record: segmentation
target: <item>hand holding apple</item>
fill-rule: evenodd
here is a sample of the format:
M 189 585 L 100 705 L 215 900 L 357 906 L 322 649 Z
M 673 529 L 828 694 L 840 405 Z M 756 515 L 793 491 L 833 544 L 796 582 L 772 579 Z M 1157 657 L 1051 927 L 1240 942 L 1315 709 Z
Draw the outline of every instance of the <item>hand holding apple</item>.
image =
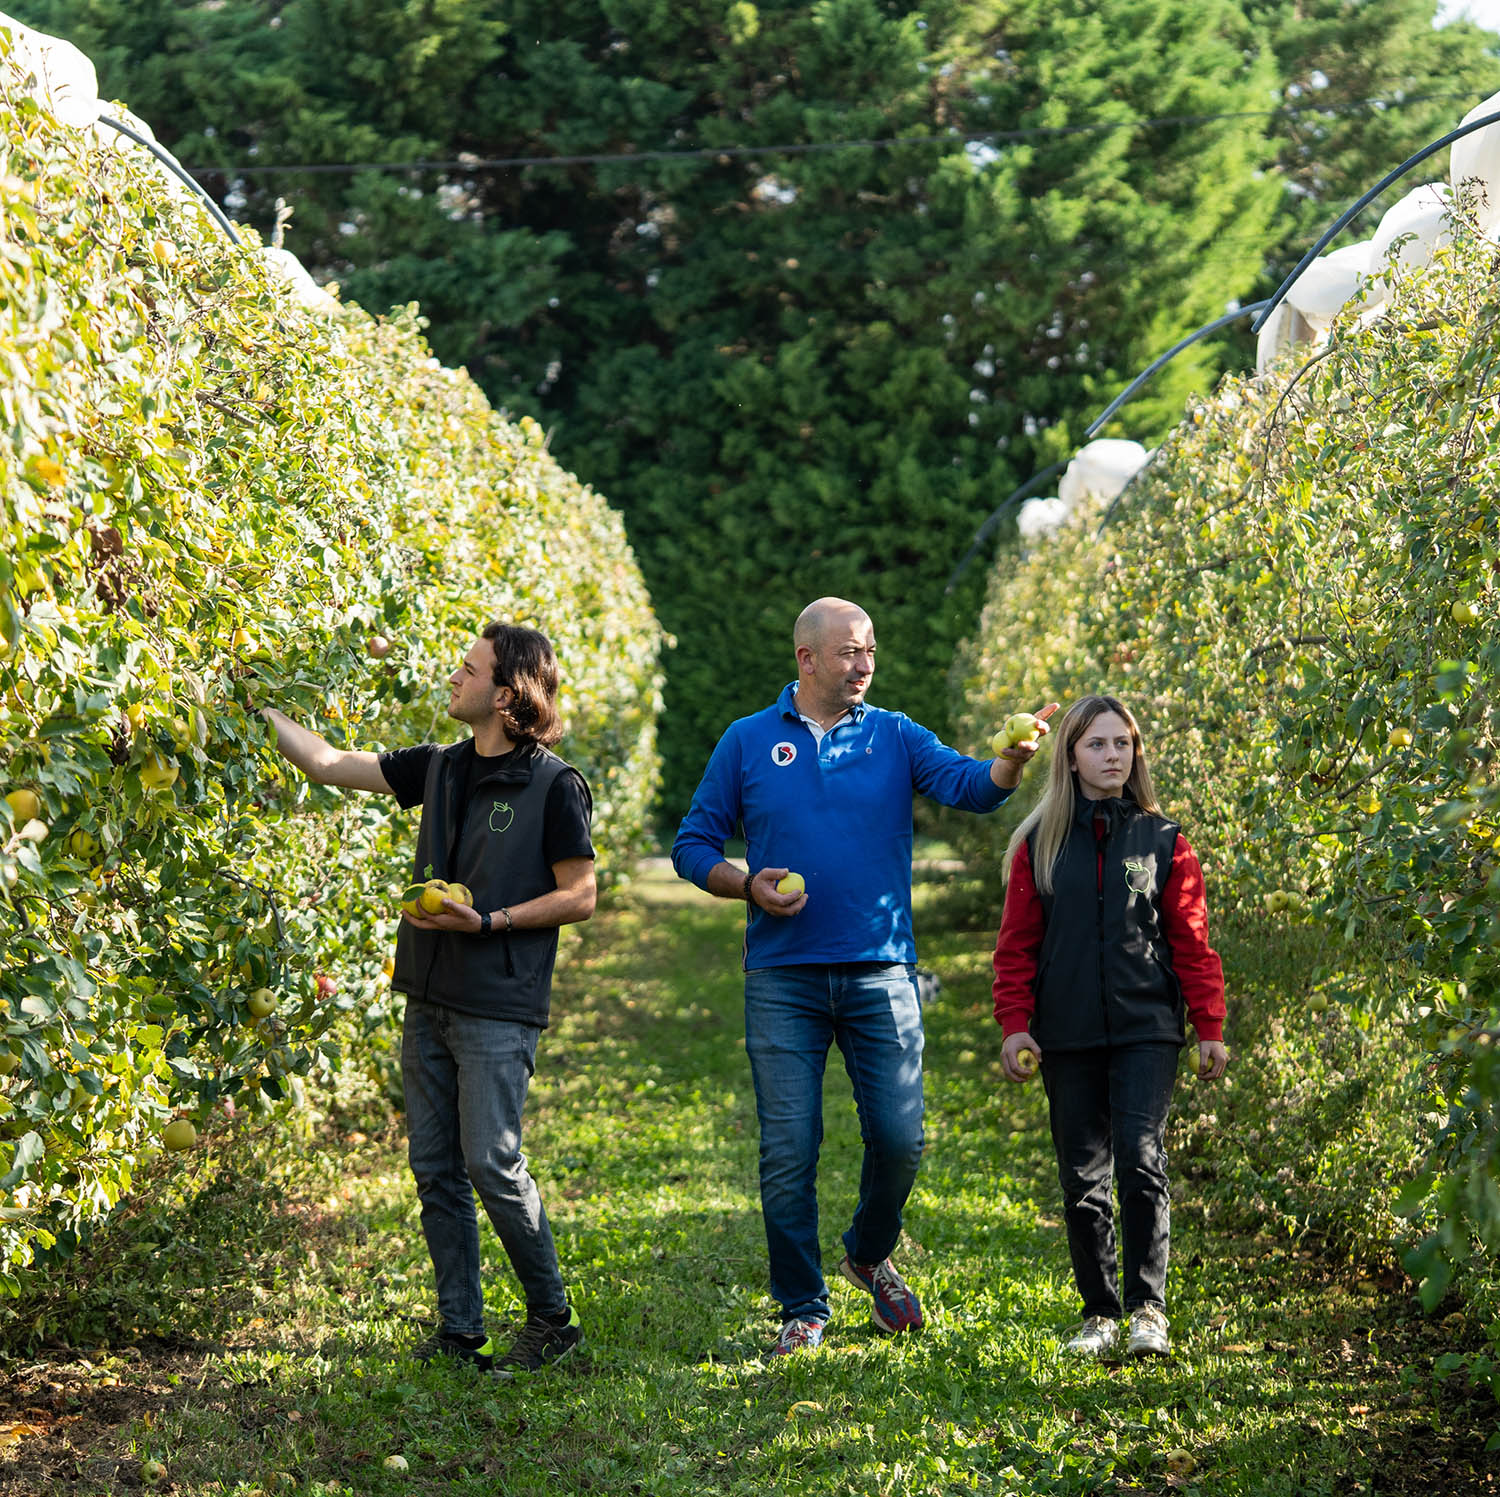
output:
M 1003 1043 L 1001 1055 L 1002 1068 L 1007 1078 L 1013 1082 L 1024 1083 L 1036 1074 L 1040 1062 L 1041 1052 L 1039 1045 L 1027 1032 L 1022 1031 L 1008 1036 Z
M 794 875 L 791 869 L 781 868 L 763 868 L 754 875 L 750 887 L 750 901 L 769 914 L 785 917 L 795 916 L 805 906 L 808 897 L 800 875 Z M 782 890 L 781 883 L 795 877 L 798 881 L 798 885 L 789 885 L 787 890 Z
M 995 755 L 990 771 L 992 780 L 998 788 L 1013 789 L 1018 785 L 1025 765 L 1037 751 L 1043 738 L 1050 730 L 1048 720 L 1059 708 L 1058 702 L 1052 702 L 1035 713 L 1013 713 L 991 741 L 991 747 Z
M 1229 1051 L 1222 1041 L 1203 1040 L 1198 1042 L 1198 1057 L 1197 1074 L 1200 1080 L 1215 1080 L 1223 1076 L 1229 1061 Z

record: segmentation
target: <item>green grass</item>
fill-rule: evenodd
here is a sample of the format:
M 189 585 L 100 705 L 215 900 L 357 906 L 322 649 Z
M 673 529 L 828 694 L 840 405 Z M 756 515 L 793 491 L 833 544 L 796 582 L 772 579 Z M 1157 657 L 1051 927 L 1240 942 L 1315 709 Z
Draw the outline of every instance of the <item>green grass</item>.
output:
M 1170 1291 L 1176 1354 L 1170 1361 L 1085 1367 L 1058 1360 L 1058 1336 L 1076 1316 L 1041 1090 L 1000 1082 L 983 936 L 932 930 L 923 957 L 943 974 L 944 992 L 928 1012 L 929 1147 L 897 1260 L 925 1297 L 931 1325 L 919 1338 L 883 1339 L 868 1325 L 868 1300 L 835 1277 L 833 1323 L 819 1352 L 770 1363 L 761 1355 L 775 1333 L 755 1186 L 756 1126 L 740 1018 L 739 905 L 688 897 L 657 870 L 589 928 L 561 974 L 532 1096 L 527 1144 L 589 1339 L 586 1357 L 510 1387 L 447 1367 L 421 1368 L 402 1355 L 431 1315 L 430 1276 L 397 1127 L 329 1112 L 299 1145 L 228 1131 L 197 1160 L 198 1184 L 173 1211 L 128 1213 L 31 1307 L 60 1327 L 88 1325 L 107 1348 L 35 1350 L 0 1381 L 0 1492 L 102 1494 L 137 1489 L 142 1459 L 162 1459 L 173 1494 L 273 1492 L 392 1494 L 760 1494 L 1454 1493 L 1496 1491 L 1496 1460 L 1481 1451 L 1494 1409 L 1431 1376 L 1432 1357 L 1473 1336 L 1463 1317 L 1424 1321 L 1400 1281 L 1316 1256 L 1280 1227 L 1250 1235 L 1228 1197 L 1203 1199 L 1179 1171 Z M 855 1197 L 860 1147 L 848 1084 L 835 1051 L 829 1070 L 821 1195 L 829 1268 Z M 486 1229 L 486 1296 L 497 1328 L 521 1309 L 497 1242 Z M 1179 1091 L 1198 1159 L 1205 1116 L 1186 1076 Z M 1193 1472 L 1168 1479 L 1166 1456 L 1189 1452 Z M 411 1470 L 389 1474 L 382 1460 L 399 1452 Z

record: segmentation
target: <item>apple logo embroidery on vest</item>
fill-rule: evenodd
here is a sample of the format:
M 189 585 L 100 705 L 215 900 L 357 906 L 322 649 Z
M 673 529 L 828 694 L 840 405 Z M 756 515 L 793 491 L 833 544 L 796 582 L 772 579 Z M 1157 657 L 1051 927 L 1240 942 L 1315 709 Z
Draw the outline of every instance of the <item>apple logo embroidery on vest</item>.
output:
M 1127 887 L 1131 892 L 1148 896 L 1152 894 L 1154 887 L 1154 867 L 1145 859 L 1127 858 L 1124 863 Z
M 495 802 L 489 820 L 489 827 L 492 832 L 501 833 L 505 832 L 513 822 L 514 816 L 513 808 L 507 802 Z

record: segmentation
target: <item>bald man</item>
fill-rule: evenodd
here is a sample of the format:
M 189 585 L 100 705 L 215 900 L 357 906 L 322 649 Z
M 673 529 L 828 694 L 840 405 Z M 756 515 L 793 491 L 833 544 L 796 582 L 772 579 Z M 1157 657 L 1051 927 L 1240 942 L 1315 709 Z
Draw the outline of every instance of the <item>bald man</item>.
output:
M 957 753 L 903 714 L 865 705 L 877 652 L 872 621 L 862 608 L 828 596 L 808 605 L 796 621 L 793 640 L 798 673 L 773 706 L 730 724 L 714 752 L 672 848 L 676 872 L 715 896 L 745 900 L 748 910 L 744 950 L 746 1037 L 760 1124 L 760 1186 L 773 1296 L 781 1303 L 782 1327 L 770 1354 L 785 1355 L 818 1346 L 831 1311 L 819 1246 L 816 1165 L 822 1137 L 822 1082 L 830 1043 L 838 1043 L 852 1084 L 865 1147 L 858 1202 L 843 1244 L 842 1275 L 872 1299 L 872 1322 L 883 1332 L 915 1331 L 924 1323 L 919 1299 L 890 1261 L 923 1149 L 922 1028 L 911 914 L 912 807 L 917 792 L 950 806 L 981 813 L 995 810 L 1015 788 L 1036 745 L 1018 746 L 984 762 Z M 743 826 L 749 872 L 724 859 L 725 844 Z

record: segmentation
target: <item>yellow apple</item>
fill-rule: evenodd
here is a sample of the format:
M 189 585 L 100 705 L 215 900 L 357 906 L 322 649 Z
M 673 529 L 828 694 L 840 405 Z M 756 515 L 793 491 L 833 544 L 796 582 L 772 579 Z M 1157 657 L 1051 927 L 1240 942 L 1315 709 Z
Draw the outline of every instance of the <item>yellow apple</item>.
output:
M 1042 721 L 1036 715 L 1028 712 L 1010 714 L 1000 729 L 991 739 L 991 751 L 997 754 L 1024 743 L 1035 743 L 1041 735 Z
M 27 788 L 9 792 L 4 798 L 11 809 L 17 825 L 39 817 L 42 808 L 40 798 L 34 790 Z
M 254 653 L 258 648 L 258 643 L 252 634 L 244 628 L 236 628 L 232 635 L 230 643 L 232 649 L 246 653 Z
M 1196 1468 L 1196 1461 L 1188 1450 L 1177 1448 L 1166 1453 L 1166 1466 L 1169 1477 L 1182 1480 L 1190 1476 Z
M 98 852 L 99 844 L 90 832 L 81 827 L 75 827 L 67 840 L 67 849 L 70 854 L 82 860 L 90 859 Z
M 442 901 L 448 894 L 449 886 L 445 880 L 434 878 L 426 881 L 418 898 L 417 902 L 422 912 L 430 915 L 442 913 Z
M 148 1485 L 160 1485 L 168 1479 L 168 1469 L 162 1462 L 152 1459 L 141 1462 L 140 1473 L 142 1482 Z
M 473 897 L 468 887 L 460 883 L 454 883 L 447 886 L 446 897 L 453 902 L 468 907 L 473 907 Z
M 1010 735 L 1013 745 L 1036 740 L 1041 735 L 1042 723 L 1037 716 L 1029 712 L 1022 712 L 1011 715 L 1003 726 L 1003 730 Z
M 416 917 L 422 915 L 422 911 L 419 901 L 425 886 L 419 883 L 410 885 L 402 892 L 401 907 L 406 914 Z
M 0 1050 L 0 1076 L 11 1075 L 20 1067 L 20 1057 L 8 1050 Z
M 181 1151 L 194 1147 L 198 1137 L 196 1127 L 188 1118 L 177 1118 L 167 1125 L 162 1134 L 162 1144 L 168 1151 Z
M 1470 625 L 1476 622 L 1479 617 L 1478 610 L 1469 602 L 1461 600 L 1453 603 L 1450 611 L 1452 620 L 1459 625 Z
M 272 990 L 263 987 L 255 990 L 248 999 L 247 1006 L 254 1019 L 259 1020 L 268 1017 L 277 1008 L 277 996 Z
M 1391 730 L 1388 739 L 1388 746 L 1392 748 L 1403 748 L 1410 747 L 1414 741 L 1412 732 L 1404 727 L 1396 727 Z
M 1323 1012 L 1328 1008 L 1329 1004 L 1327 997 L 1321 994 L 1314 994 L 1307 1000 L 1307 1007 L 1310 1012 L 1315 1014 Z
M 794 872 L 789 872 L 778 880 L 775 886 L 777 892 L 783 895 L 799 895 L 805 892 L 805 880 L 801 874 Z
M 170 787 L 177 781 L 180 770 L 176 762 L 153 751 L 140 766 L 139 775 L 143 786 L 151 792 Z
M 1038 1067 L 1038 1061 L 1035 1052 L 1029 1048 L 1022 1048 L 1016 1053 L 1015 1060 L 1016 1067 L 1024 1076 L 1029 1077 L 1035 1073 Z
M 406 1473 L 409 1469 L 409 1464 L 406 1458 L 399 1454 L 390 1454 L 383 1460 L 383 1468 L 389 1471 L 399 1473 Z

